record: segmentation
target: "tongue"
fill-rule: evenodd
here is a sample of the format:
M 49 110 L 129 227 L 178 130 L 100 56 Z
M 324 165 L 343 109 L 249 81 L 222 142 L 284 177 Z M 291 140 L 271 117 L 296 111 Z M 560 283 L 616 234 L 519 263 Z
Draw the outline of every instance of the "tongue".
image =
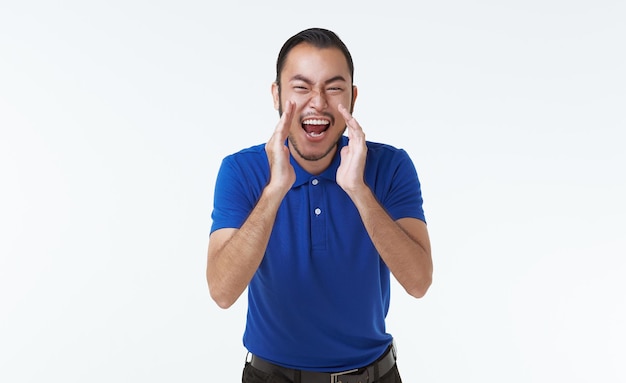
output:
M 305 125 L 305 129 L 307 133 L 313 133 L 318 134 L 324 131 L 327 127 L 327 125 Z

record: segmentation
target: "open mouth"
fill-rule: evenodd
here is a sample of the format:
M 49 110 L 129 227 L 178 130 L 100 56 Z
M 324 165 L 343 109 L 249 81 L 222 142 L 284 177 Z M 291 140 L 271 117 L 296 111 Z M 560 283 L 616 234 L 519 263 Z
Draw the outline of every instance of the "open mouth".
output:
M 310 137 L 314 137 L 314 138 L 323 136 L 326 131 L 330 126 L 331 124 L 330 120 L 323 118 L 310 118 L 302 121 L 302 127 Z

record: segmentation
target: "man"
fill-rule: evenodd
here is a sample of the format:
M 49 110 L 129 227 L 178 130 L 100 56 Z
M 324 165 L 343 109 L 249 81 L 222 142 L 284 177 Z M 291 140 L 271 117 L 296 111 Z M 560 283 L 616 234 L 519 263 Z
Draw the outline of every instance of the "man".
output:
M 334 32 L 312 27 L 286 40 L 278 56 L 276 81 L 272 85 L 273 101 L 281 117 L 268 143 L 242 150 L 224 159 L 217 177 L 206 273 L 211 296 L 221 308 L 228 308 L 248 287 L 248 316 L 243 340 L 249 354 L 244 367 L 243 382 L 400 382 L 392 336 L 386 332 L 385 321 L 390 299 L 390 271 L 409 294 L 418 298 L 424 295 L 431 284 L 432 264 L 429 239 L 423 211 L 420 184 L 413 164 L 406 152 L 388 145 L 366 141 L 362 128 L 351 115 L 358 90 L 353 84 L 353 62 L 348 49 Z

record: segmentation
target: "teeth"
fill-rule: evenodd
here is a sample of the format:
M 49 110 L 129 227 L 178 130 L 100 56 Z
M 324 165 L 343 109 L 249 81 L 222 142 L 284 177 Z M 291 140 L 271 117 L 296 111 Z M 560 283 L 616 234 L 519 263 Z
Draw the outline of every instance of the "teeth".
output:
M 318 125 L 327 125 L 330 123 L 326 120 L 318 119 L 309 119 L 311 120 L 307 120 L 303 121 L 303 124 Z
M 313 132 L 311 132 L 307 134 L 310 135 L 312 137 L 318 137 L 324 134 L 324 132 L 317 133 Z

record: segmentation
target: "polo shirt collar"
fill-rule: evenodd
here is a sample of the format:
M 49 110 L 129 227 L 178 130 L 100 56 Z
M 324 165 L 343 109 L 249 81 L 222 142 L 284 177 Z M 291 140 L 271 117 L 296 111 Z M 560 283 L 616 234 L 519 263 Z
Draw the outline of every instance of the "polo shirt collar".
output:
M 343 147 L 347 145 L 349 139 L 345 136 L 341 136 L 338 143 L 338 149 L 335 153 L 332 161 L 328 168 L 321 173 L 318 177 L 327 179 L 331 181 L 336 182 L 336 173 L 340 163 L 340 152 Z M 291 188 L 294 188 L 302 185 L 308 183 L 313 175 L 309 173 L 300 166 L 292 155 L 290 155 L 290 161 L 295 170 L 296 176 L 296 180 Z

